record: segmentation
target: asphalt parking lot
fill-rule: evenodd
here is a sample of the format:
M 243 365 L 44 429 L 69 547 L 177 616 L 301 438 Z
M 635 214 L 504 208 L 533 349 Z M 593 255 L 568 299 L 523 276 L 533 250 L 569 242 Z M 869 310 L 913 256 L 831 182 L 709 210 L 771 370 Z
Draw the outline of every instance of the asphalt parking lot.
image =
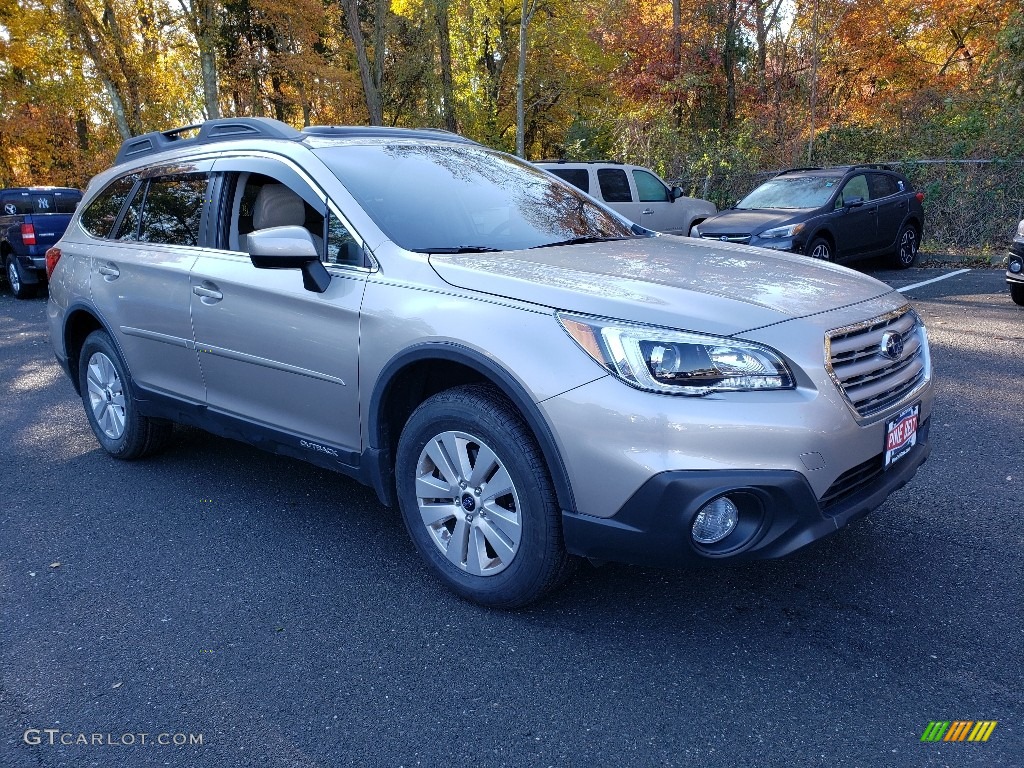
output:
M 665 571 L 622 566 L 586 567 L 563 590 L 527 611 L 495 613 L 464 603 L 441 588 L 421 565 L 396 513 L 381 508 L 372 491 L 341 476 L 189 429 L 179 429 L 168 451 L 145 462 L 119 463 L 99 450 L 73 389 L 54 362 L 45 334 L 45 299 L 17 301 L 0 291 L 0 608 L 0 768 L 119 767 L 562 766 L 1021 766 L 1024 753 L 1023 473 L 1020 465 L 1024 435 L 1024 310 L 1010 302 L 1001 271 L 941 268 L 871 273 L 902 289 L 928 323 L 937 380 L 932 456 L 913 481 L 868 518 L 784 560 L 719 570 Z M 920 741 L 930 721 L 996 721 L 985 743 Z

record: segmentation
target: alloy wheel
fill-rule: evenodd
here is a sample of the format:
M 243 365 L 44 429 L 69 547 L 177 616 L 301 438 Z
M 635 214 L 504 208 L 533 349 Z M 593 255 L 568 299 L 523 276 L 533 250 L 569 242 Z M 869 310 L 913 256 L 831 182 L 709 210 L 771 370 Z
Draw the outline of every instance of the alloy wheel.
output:
M 121 379 L 113 363 L 107 355 L 101 352 L 95 352 L 89 360 L 87 371 L 87 382 L 89 402 L 92 414 L 97 424 L 106 436 L 113 440 L 119 439 L 125 431 L 125 397 Z
M 416 498 L 421 519 L 432 541 L 450 562 L 464 572 L 478 576 L 493 576 L 508 567 L 517 554 L 522 533 L 519 494 L 511 477 L 499 456 L 479 438 L 462 431 L 446 431 L 430 439 L 420 453 L 416 468 Z

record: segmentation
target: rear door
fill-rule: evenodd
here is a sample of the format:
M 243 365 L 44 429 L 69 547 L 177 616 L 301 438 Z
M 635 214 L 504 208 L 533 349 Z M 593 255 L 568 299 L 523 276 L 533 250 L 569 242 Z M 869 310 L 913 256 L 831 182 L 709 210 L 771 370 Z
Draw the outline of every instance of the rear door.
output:
M 592 196 L 597 196 L 612 208 L 630 220 L 643 226 L 653 228 L 649 222 L 653 213 L 641 215 L 641 206 L 637 201 L 627 171 L 623 168 L 612 168 L 604 167 L 597 169 L 596 173 L 598 185 L 598 189 L 590 192 Z
M 195 335 L 211 408 L 295 436 L 296 447 L 328 454 L 351 466 L 360 450 L 358 384 L 359 311 L 367 272 L 360 243 L 337 209 L 328 205 L 325 194 L 295 167 L 280 159 L 243 157 L 218 159 L 215 169 L 220 182 L 217 248 L 205 251 L 195 263 L 191 276 L 191 304 Z M 256 269 L 247 254 L 247 235 L 255 229 L 288 224 L 307 227 L 321 251 L 321 259 L 333 278 L 325 294 L 305 290 L 299 269 Z M 259 199 L 288 201 L 271 216 Z
M 899 231 L 909 212 L 909 195 L 901 193 L 896 178 L 888 173 L 868 173 L 868 184 L 872 200 L 877 207 L 877 236 L 875 244 L 875 250 L 884 250 L 894 246 Z
M 82 215 L 82 227 L 96 238 L 87 248 L 93 299 L 116 336 L 135 382 L 144 388 L 197 402 L 205 401 L 205 391 L 193 340 L 190 313 L 189 273 L 204 240 L 211 161 L 149 171 L 144 177 L 132 176 L 115 181 Z

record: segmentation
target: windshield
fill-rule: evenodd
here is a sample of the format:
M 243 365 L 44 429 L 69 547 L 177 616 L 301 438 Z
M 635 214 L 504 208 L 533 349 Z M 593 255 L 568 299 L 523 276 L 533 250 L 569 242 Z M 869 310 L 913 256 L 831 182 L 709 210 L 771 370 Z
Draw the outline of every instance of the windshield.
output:
M 825 205 L 833 193 L 840 179 L 833 177 L 777 177 L 761 185 L 737 204 L 736 209 L 793 209 L 818 208 Z
M 522 249 L 582 239 L 614 239 L 637 236 L 629 223 L 604 210 L 579 191 L 526 162 L 483 147 L 466 145 L 385 142 L 324 148 L 316 152 L 389 239 L 405 249 L 422 252 L 444 252 Z

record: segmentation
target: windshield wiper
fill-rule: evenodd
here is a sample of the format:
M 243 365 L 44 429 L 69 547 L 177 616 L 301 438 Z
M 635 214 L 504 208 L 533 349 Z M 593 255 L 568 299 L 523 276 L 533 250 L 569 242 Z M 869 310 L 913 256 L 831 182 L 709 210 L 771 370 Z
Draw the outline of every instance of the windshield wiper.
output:
M 441 247 L 433 248 L 413 249 L 417 252 L 435 254 L 458 254 L 471 253 L 500 252 L 501 249 L 485 246 L 458 246 L 456 247 Z
M 582 244 L 604 242 L 629 239 L 623 236 L 583 236 L 539 245 L 530 248 L 533 249 Z

